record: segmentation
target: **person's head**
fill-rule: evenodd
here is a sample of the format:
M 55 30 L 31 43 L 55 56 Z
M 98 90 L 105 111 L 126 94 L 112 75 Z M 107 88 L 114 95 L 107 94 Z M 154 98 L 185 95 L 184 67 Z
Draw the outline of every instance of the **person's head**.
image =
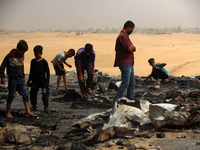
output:
M 132 33 L 135 27 L 135 24 L 131 21 L 130 20 L 128 21 L 124 24 L 123 30 L 125 30 L 125 32 L 129 35 Z
M 40 59 L 42 54 L 43 48 L 41 45 L 36 45 L 38 46 L 35 46 L 33 50 L 34 52 L 34 54 L 37 60 L 38 59 L 39 60 Z
M 69 49 L 68 52 L 67 56 L 70 57 L 74 56 L 75 54 L 75 50 L 73 49 Z
M 151 66 L 155 66 L 155 59 L 154 58 L 150 58 L 148 61 L 148 62 Z
M 26 41 L 24 40 L 20 40 L 18 43 L 16 49 L 17 47 L 16 52 L 17 54 L 21 56 L 25 54 L 24 53 L 28 50 L 28 45 Z
M 93 51 L 93 45 L 89 43 L 88 42 L 85 46 L 84 51 L 88 57 Z

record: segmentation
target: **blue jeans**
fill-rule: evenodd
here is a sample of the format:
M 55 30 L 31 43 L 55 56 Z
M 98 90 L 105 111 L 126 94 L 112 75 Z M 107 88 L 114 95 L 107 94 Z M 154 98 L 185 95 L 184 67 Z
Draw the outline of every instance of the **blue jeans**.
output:
M 135 84 L 134 71 L 134 67 L 132 66 L 119 66 L 119 68 L 121 72 L 121 74 L 122 82 L 117 92 L 115 100 L 117 100 L 122 97 L 125 90 L 127 89 L 127 98 L 133 100 L 134 98 L 134 90 Z
M 24 103 L 25 102 L 29 102 L 29 98 L 25 83 L 24 82 L 23 78 L 19 79 L 9 79 L 8 82 L 8 88 L 9 92 L 7 100 L 7 103 L 11 104 L 13 100 L 15 97 L 16 90 L 19 94 L 21 94 L 22 95 Z

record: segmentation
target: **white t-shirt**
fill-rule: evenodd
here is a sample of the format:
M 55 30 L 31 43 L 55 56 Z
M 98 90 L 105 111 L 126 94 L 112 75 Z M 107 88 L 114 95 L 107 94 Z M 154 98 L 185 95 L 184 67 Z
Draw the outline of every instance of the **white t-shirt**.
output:
M 51 62 L 53 63 L 53 66 L 55 66 L 57 61 L 58 59 L 60 63 L 61 64 L 67 60 L 68 58 L 65 54 L 64 52 L 61 52 L 57 54 Z

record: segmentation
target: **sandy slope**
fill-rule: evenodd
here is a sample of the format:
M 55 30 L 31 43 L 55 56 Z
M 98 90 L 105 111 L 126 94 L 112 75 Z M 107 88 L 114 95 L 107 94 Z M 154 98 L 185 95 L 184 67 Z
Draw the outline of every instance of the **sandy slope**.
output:
M 119 68 L 114 68 L 113 66 L 115 54 L 114 47 L 116 38 L 119 34 L 85 34 L 81 35 L 66 33 L 56 33 L 22 33 L 0 34 L 0 62 L 2 62 L 5 56 L 12 48 L 16 47 L 16 45 L 20 39 L 25 39 L 28 43 L 29 47 L 29 51 L 25 55 L 25 73 L 29 73 L 30 62 L 33 57 L 34 59 L 33 50 L 34 46 L 39 44 L 43 46 L 44 48 L 43 56 L 49 63 L 51 74 L 54 74 L 53 66 L 50 62 L 54 57 L 59 52 L 73 48 L 77 51 L 81 47 L 83 47 L 86 43 L 90 43 L 94 45 L 94 49 L 96 52 L 96 68 L 100 70 L 104 73 L 106 72 L 112 75 L 116 75 L 120 74 Z M 200 75 L 200 71 L 199 67 L 200 61 L 200 35 L 179 33 L 181 34 L 152 35 L 136 34 L 130 35 L 130 37 L 137 49 L 135 53 L 135 75 L 146 76 L 150 73 L 151 69 L 147 62 L 149 58 L 154 57 L 156 60 L 156 62 L 163 62 L 167 63 L 166 69 L 168 69 L 170 75 L 174 75 L 179 76 L 183 75 L 187 76 Z M 74 66 L 70 69 L 66 66 L 66 70 L 71 70 L 75 70 L 74 61 L 75 59 L 71 58 L 66 61 Z

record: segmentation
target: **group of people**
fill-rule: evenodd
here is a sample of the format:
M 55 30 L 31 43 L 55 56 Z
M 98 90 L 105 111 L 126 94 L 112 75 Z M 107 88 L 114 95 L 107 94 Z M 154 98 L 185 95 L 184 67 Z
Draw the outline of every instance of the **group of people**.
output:
M 33 116 L 37 116 L 30 111 L 32 110 L 36 111 L 37 101 L 37 94 L 39 89 L 41 88 L 42 94 L 42 98 L 45 112 L 48 113 L 50 112 L 48 107 L 49 105 L 49 86 L 50 74 L 48 62 L 42 57 L 43 51 L 43 47 L 40 45 L 35 46 L 33 50 L 34 52 L 35 58 L 31 60 L 29 77 L 27 81 L 27 85 L 31 87 L 30 96 L 30 100 L 32 106 L 30 110 L 29 103 L 29 97 L 28 92 L 26 87 L 24 69 L 24 55 L 28 48 L 28 43 L 24 40 L 20 40 L 18 43 L 16 48 L 11 50 L 6 56 L 3 61 L 0 67 L 0 71 L 1 83 L 4 84 L 6 75 L 5 74 L 5 69 L 7 69 L 8 81 L 8 88 L 9 92 L 7 100 L 6 113 L 6 117 L 13 118 L 13 117 L 10 111 L 12 101 L 15 97 L 16 90 L 22 96 L 26 111 L 26 117 Z M 88 43 L 84 47 L 79 49 L 76 54 L 75 59 L 75 64 L 77 71 L 77 75 L 81 91 L 83 96 L 85 96 L 89 93 L 90 95 L 92 92 L 90 88 L 94 75 L 95 53 L 93 49 L 93 45 Z M 71 68 L 72 66 L 65 61 L 75 55 L 75 49 L 69 49 L 68 52 L 64 51 L 57 54 L 52 61 L 53 66 L 55 70 L 57 76 L 57 90 L 61 89 L 60 88 L 60 82 L 62 76 L 65 85 L 65 89 L 68 89 L 66 75 L 63 63 L 64 64 Z M 84 79 L 84 71 L 86 70 L 88 77 L 85 86 Z
M 73 56 L 75 55 L 75 65 L 76 66 L 77 76 L 79 82 L 79 86 L 82 94 L 85 99 L 86 97 L 87 93 L 92 94 L 92 90 L 90 88 L 92 82 L 94 77 L 94 73 L 95 57 L 95 52 L 93 49 L 93 45 L 89 43 L 88 43 L 84 46 L 86 47 L 81 48 L 77 51 L 76 56 L 75 54 L 75 50 L 73 49 L 69 49 L 68 52 L 61 52 L 56 55 L 52 61 L 56 74 L 57 76 L 58 74 L 57 83 L 57 88 L 55 89 L 59 90 L 60 89 L 60 85 L 61 77 L 63 77 L 64 85 L 65 85 L 65 89 L 68 89 L 67 82 L 66 74 L 63 63 L 64 64 L 71 68 L 72 66 L 66 62 L 67 59 Z M 87 72 L 87 76 L 86 85 L 84 81 L 84 76 L 85 71 Z
M 57 85 L 56 89 L 59 90 L 61 78 L 63 78 L 65 89 L 68 89 L 67 82 L 66 74 L 63 63 L 70 68 L 73 67 L 65 61 L 74 56 L 77 75 L 79 85 L 83 98 L 86 99 L 88 94 L 92 94 L 92 89 L 90 88 L 94 77 L 95 59 L 95 52 L 93 49 L 93 44 L 87 43 L 84 47 L 80 48 L 75 55 L 75 50 L 71 49 L 58 53 L 51 62 L 52 62 L 55 72 L 57 76 Z M 13 118 L 13 117 L 10 111 L 12 101 L 15 97 L 15 91 L 22 95 L 27 117 L 33 116 L 37 116 L 30 111 L 29 104 L 29 96 L 27 91 L 25 82 L 24 65 L 24 55 L 28 48 L 28 43 L 24 40 L 20 40 L 16 48 L 11 50 L 6 56 L 3 61 L 0 67 L 0 71 L 1 83 L 4 84 L 5 82 L 5 70 L 7 67 L 8 83 L 8 88 L 9 92 L 7 100 L 6 111 L 6 117 Z M 136 25 L 131 21 L 127 21 L 124 25 L 122 30 L 117 38 L 115 48 L 116 53 L 115 58 L 114 67 L 119 67 L 121 74 L 122 82 L 116 94 L 115 101 L 122 97 L 126 89 L 127 91 L 127 98 L 133 100 L 134 98 L 134 89 L 135 85 L 134 70 L 134 52 L 136 52 L 136 47 L 132 43 L 129 36 L 133 31 Z M 29 77 L 27 81 L 27 85 L 31 86 L 30 97 L 31 104 L 32 106 L 32 110 L 36 110 L 37 100 L 37 95 L 39 88 L 41 88 L 42 94 L 42 98 L 45 112 L 49 112 L 48 105 L 49 107 L 49 87 L 50 73 L 48 64 L 46 60 L 42 57 L 43 51 L 43 47 L 40 45 L 38 45 L 33 48 L 35 58 L 31 60 L 30 71 Z M 157 80 L 156 84 L 161 84 L 160 80 L 164 80 L 168 78 L 168 71 L 163 67 L 167 64 L 163 63 L 155 63 L 155 61 L 152 57 L 149 61 L 149 64 L 153 67 L 152 72 L 145 80 L 146 82 L 151 76 Z M 84 74 L 86 70 L 87 76 L 86 83 L 84 80 Z

